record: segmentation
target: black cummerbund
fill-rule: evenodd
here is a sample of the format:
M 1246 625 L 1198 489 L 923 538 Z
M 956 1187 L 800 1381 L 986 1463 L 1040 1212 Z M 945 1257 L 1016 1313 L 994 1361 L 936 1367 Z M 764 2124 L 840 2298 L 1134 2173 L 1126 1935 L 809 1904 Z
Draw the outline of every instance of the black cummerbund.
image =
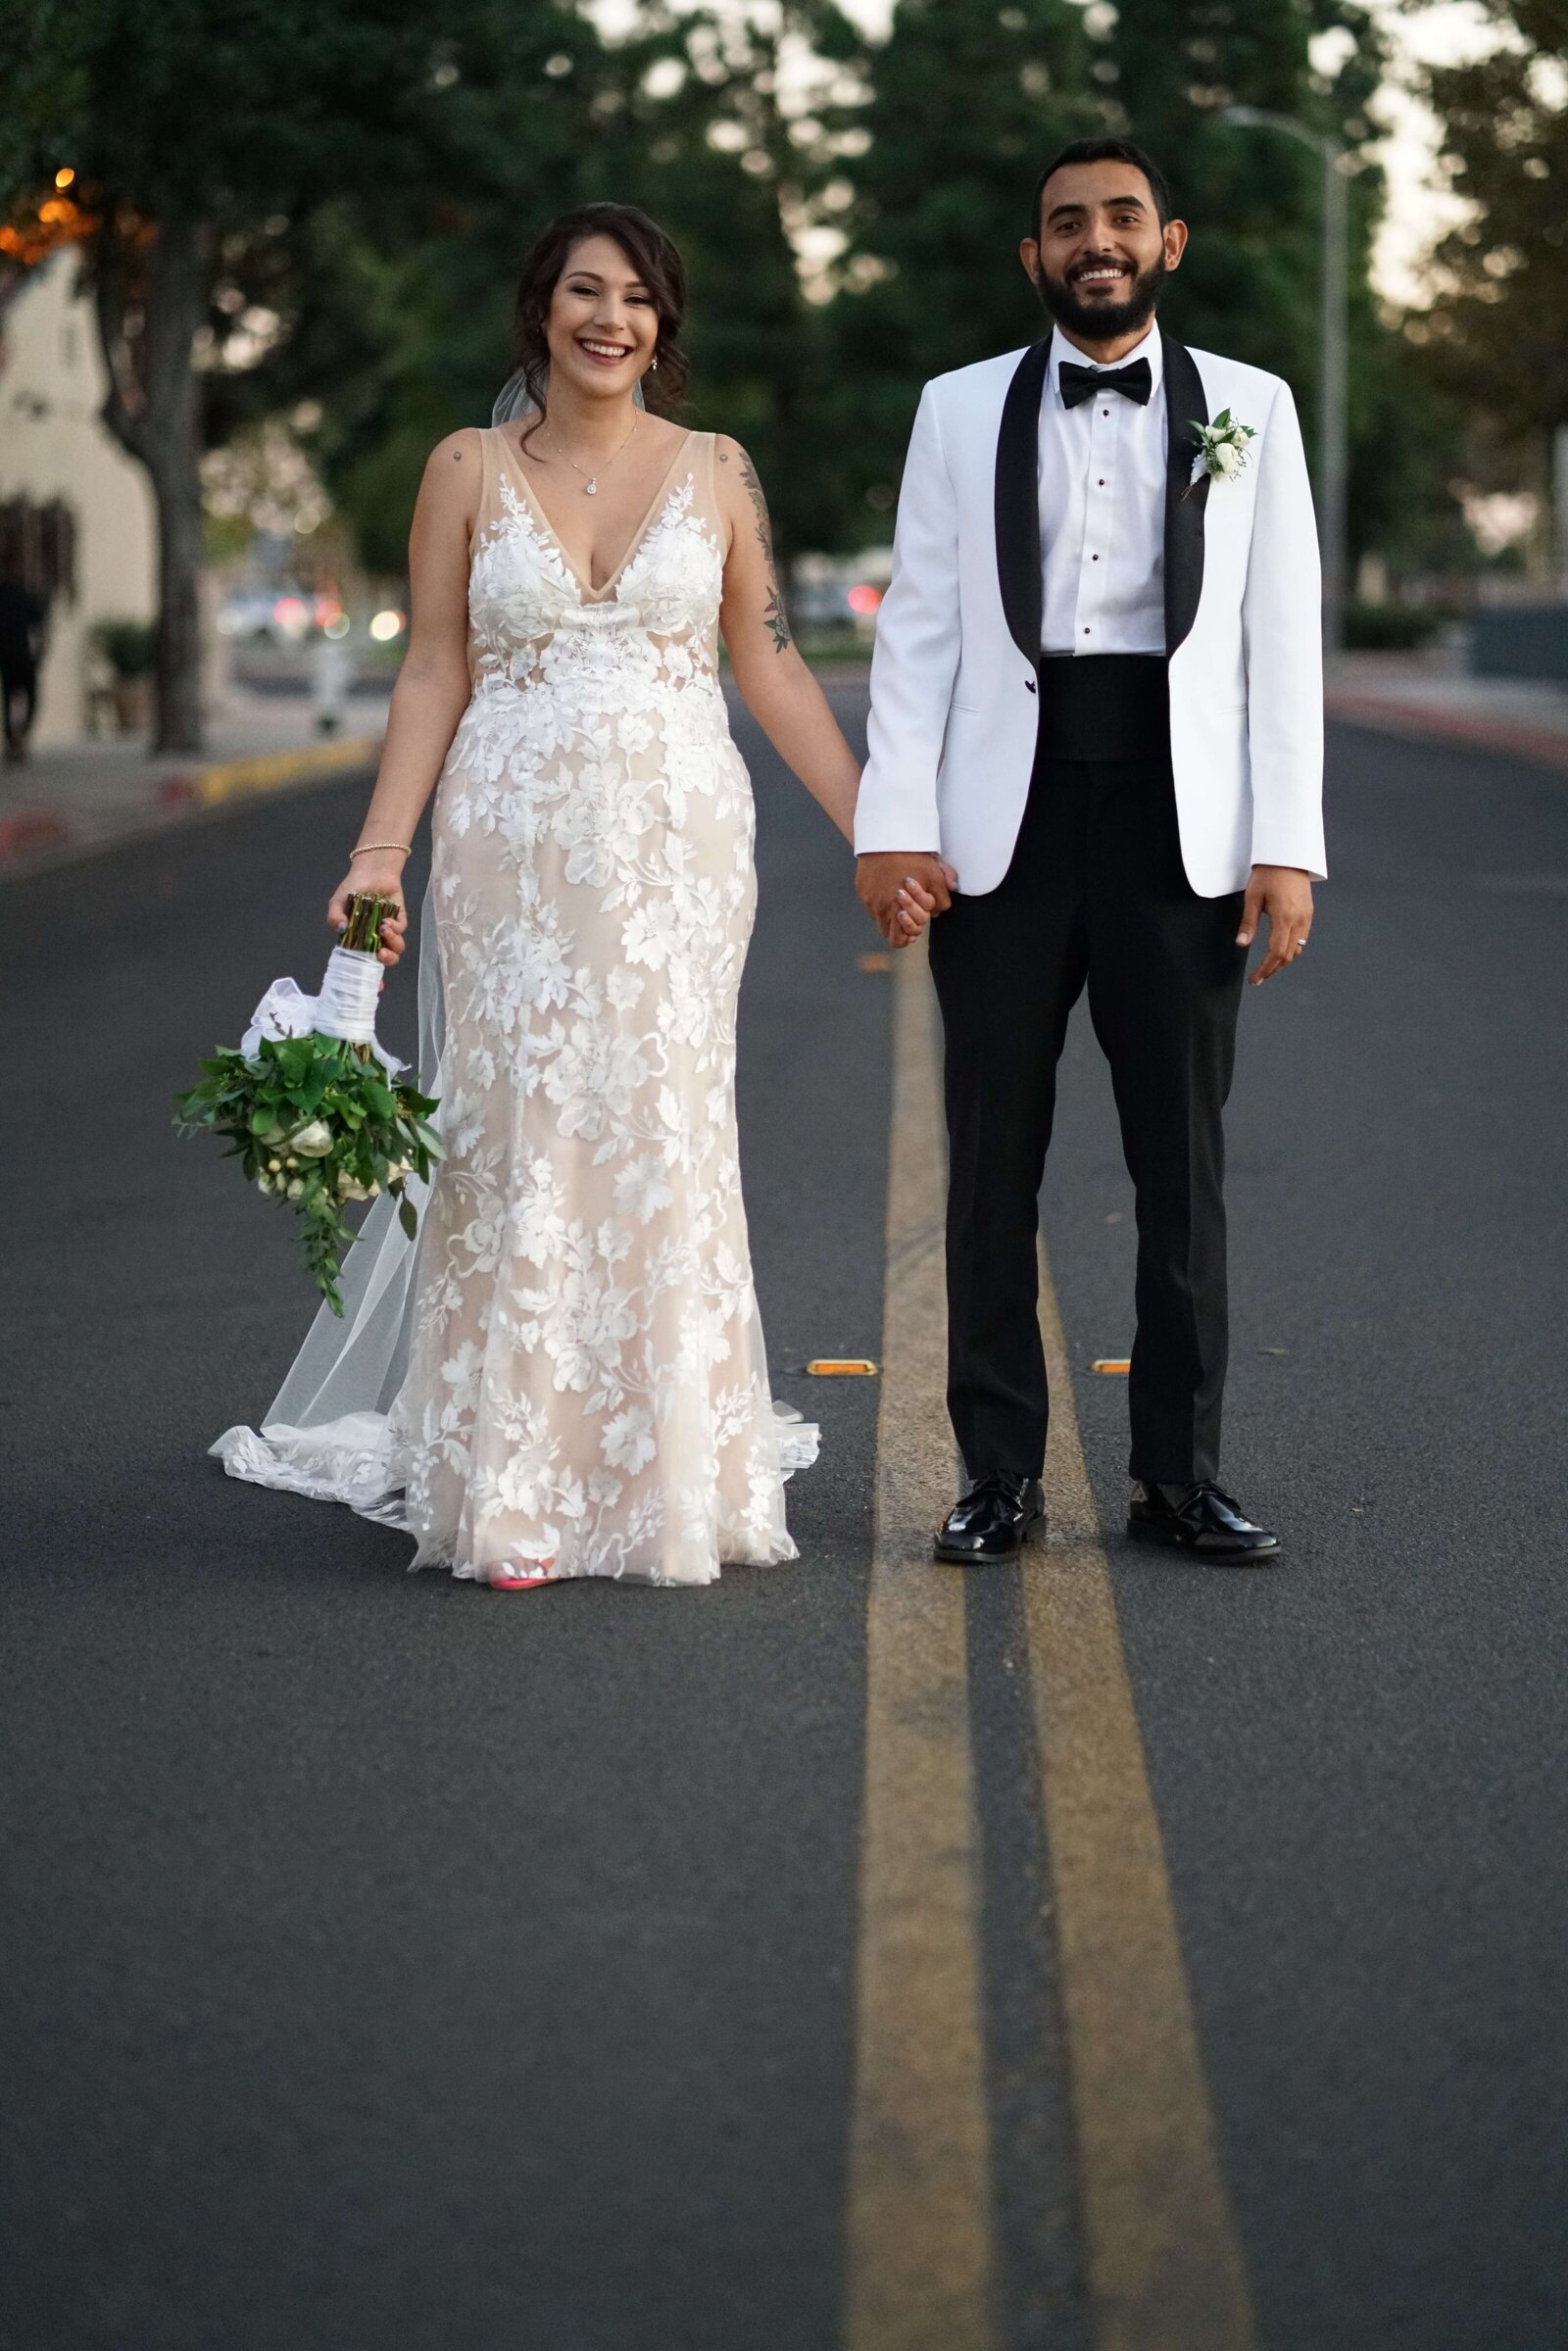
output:
M 1039 751 L 1047 759 L 1082 761 L 1138 759 L 1168 757 L 1169 731 L 1167 665 L 1163 656 L 1114 654 L 1092 656 L 1048 656 L 1041 659 L 1038 671 L 1041 706 Z

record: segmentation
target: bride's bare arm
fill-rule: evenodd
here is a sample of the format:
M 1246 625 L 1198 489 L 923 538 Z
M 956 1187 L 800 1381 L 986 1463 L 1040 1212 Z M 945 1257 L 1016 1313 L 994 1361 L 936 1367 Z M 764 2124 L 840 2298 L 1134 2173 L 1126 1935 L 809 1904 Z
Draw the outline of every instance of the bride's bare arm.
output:
M 793 642 L 775 567 L 767 509 L 760 483 L 747 451 L 726 435 L 714 437 L 719 500 L 730 532 L 719 622 L 736 683 L 745 703 L 782 758 L 852 844 L 859 768 L 819 685 Z M 900 909 L 884 934 L 901 946 L 921 929 L 933 911 L 949 903 L 938 873 L 939 898 L 914 879 L 899 892 Z
M 479 442 L 477 432 L 467 428 L 439 443 L 427 463 L 416 507 L 410 541 L 411 624 L 408 645 L 391 698 L 388 724 L 376 783 L 358 835 L 363 843 L 409 843 L 437 779 L 469 696 L 466 650 L 469 537 L 478 498 Z M 382 926 L 381 962 L 396 963 L 403 951 L 408 916 L 402 884 L 404 855 L 396 850 L 376 849 L 351 857 L 348 872 L 328 903 L 327 918 L 334 928 L 344 927 L 349 894 L 373 891 L 396 901 L 398 912 Z

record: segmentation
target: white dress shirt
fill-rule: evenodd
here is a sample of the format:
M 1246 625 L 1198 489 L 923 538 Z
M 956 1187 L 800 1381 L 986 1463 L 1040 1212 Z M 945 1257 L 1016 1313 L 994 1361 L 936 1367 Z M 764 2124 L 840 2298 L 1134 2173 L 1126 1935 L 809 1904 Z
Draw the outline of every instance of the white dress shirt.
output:
M 1054 329 L 1043 391 L 1039 439 L 1039 499 L 1044 580 L 1042 649 L 1046 654 L 1164 654 L 1163 553 L 1166 471 L 1166 408 L 1161 338 L 1153 323 L 1142 342 L 1110 367 L 1120 368 L 1146 358 L 1152 377 L 1150 401 L 1142 407 L 1118 391 L 1090 397 L 1069 411 L 1062 405 L 1058 376 L 1060 363 L 1099 367 Z

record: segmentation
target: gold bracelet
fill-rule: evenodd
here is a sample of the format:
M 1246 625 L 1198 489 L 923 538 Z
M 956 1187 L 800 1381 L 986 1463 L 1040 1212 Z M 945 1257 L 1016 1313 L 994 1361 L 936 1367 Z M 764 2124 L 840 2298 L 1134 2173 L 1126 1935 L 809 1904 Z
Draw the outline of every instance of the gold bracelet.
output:
M 390 843 L 361 844 L 351 854 L 351 860 L 359 855 L 387 850 L 398 851 L 406 855 L 412 854 L 412 845 Z

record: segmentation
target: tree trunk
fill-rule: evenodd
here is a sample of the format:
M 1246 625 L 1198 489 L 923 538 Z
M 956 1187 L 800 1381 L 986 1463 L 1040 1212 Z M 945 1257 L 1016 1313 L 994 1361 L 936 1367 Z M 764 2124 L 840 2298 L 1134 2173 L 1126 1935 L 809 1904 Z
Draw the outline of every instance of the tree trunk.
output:
M 206 314 L 213 240 L 208 223 L 178 216 L 166 217 L 145 244 L 114 223 L 107 224 L 99 261 L 97 291 L 99 325 L 112 384 L 104 418 L 121 443 L 147 467 L 156 497 L 159 538 L 159 612 L 155 690 L 154 750 L 199 752 L 203 741 L 199 602 L 202 554 L 201 453 L 201 383 L 193 363 L 194 339 Z

